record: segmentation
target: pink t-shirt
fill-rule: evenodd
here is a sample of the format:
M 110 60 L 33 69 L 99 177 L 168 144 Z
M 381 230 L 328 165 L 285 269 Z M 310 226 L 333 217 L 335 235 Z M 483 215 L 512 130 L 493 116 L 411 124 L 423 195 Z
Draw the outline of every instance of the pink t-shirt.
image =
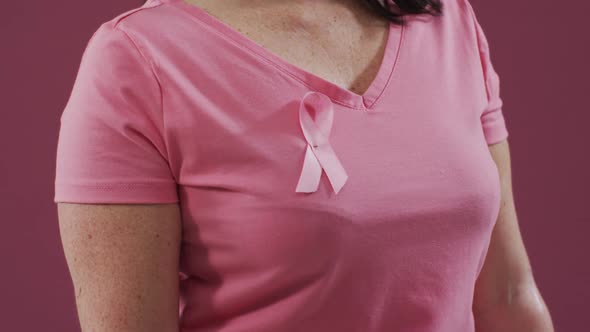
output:
M 468 0 L 446 0 L 444 16 L 408 18 L 409 26 L 390 25 L 388 44 L 379 71 L 367 91 L 360 96 L 288 62 L 201 9 L 182 0 L 151 0 L 102 24 L 88 42 L 69 100 L 62 115 L 56 163 L 55 202 L 100 203 L 179 203 L 182 211 L 183 233 L 180 262 L 180 330 L 184 332 L 211 331 L 465 332 L 474 331 L 472 308 L 474 285 L 482 265 L 499 209 L 500 191 L 498 171 L 487 147 L 508 137 L 499 92 L 499 77 L 492 66 L 487 41 Z

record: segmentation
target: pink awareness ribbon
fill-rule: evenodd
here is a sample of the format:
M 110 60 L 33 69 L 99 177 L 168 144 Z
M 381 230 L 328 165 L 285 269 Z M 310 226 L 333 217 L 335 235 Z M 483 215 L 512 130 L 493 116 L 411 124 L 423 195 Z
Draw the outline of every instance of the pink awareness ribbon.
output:
M 308 193 L 317 191 L 321 179 L 322 169 L 326 174 L 336 195 L 348 179 L 348 175 L 342 165 L 331 146 L 329 142 L 329 137 L 333 122 L 333 118 L 334 114 L 333 105 L 329 97 L 321 93 L 314 91 L 308 91 L 303 97 L 299 106 L 299 115 L 300 125 L 307 143 L 302 171 L 297 185 L 296 192 L 304 192 Z M 314 113 L 314 118 L 310 113 Z

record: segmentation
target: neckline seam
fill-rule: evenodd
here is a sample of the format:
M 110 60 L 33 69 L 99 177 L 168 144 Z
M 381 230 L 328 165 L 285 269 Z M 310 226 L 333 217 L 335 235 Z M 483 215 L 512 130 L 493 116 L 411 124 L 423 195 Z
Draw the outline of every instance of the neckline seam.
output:
M 376 107 L 382 99 L 382 96 L 390 85 L 395 72 L 397 67 L 398 67 L 398 63 L 402 54 L 401 52 L 405 42 L 406 26 L 402 25 L 400 28 L 400 34 L 399 38 L 398 45 L 389 73 L 385 83 L 379 94 L 369 106 L 366 106 L 367 109 L 372 109 Z M 402 15 L 402 21 L 404 18 Z

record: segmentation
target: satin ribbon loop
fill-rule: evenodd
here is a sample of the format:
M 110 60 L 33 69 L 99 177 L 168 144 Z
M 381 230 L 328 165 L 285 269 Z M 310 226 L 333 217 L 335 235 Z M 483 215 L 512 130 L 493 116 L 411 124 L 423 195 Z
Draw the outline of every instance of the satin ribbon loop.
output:
M 308 143 L 306 149 L 302 171 L 297 185 L 296 192 L 314 192 L 318 189 L 321 177 L 322 169 L 326 174 L 334 190 L 337 194 L 345 183 L 348 177 L 346 172 L 332 147 L 329 142 L 329 138 L 332 127 L 334 114 L 333 104 L 329 97 L 321 93 L 314 91 L 308 91 L 303 97 L 299 106 L 299 115 L 300 125 L 305 138 Z

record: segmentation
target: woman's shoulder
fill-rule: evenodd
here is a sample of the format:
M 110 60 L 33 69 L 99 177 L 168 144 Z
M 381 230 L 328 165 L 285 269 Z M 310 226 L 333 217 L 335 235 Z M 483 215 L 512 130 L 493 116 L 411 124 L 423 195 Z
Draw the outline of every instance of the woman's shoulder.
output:
M 116 27 L 123 22 L 127 23 L 135 24 L 139 23 L 148 19 L 154 9 L 164 5 L 165 2 L 158 0 L 146 0 L 142 5 L 134 7 L 118 13 L 113 17 L 107 20 L 102 22 L 101 25 L 111 25 L 114 27 Z
M 118 29 L 123 30 L 129 34 L 138 37 L 160 35 L 165 34 L 166 28 L 171 22 L 178 21 L 178 10 L 171 5 L 175 2 L 180 0 L 148 0 L 139 6 L 134 7 L 118 13 L 114 16 L 103 21 L 101 23 L 94 33 L 102 33 L 112 29 Z

